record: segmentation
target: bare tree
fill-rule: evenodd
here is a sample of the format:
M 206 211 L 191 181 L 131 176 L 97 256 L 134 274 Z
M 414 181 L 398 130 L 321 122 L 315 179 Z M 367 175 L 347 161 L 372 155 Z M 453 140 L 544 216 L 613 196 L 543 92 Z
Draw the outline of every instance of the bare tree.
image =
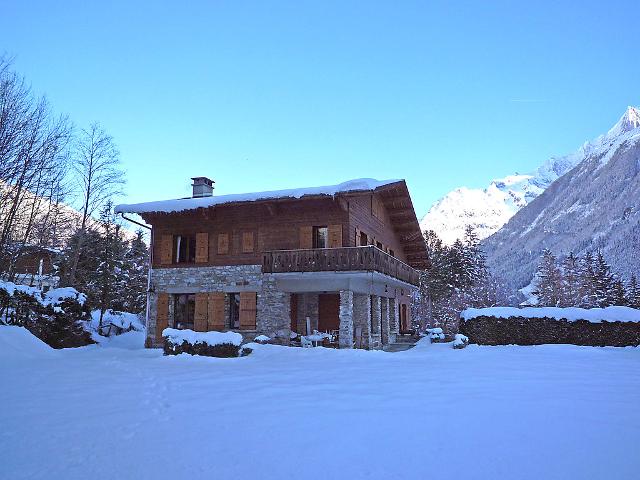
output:
M 35 98 L 23 78 L 11 70 L 11 61 L 5 57 L 0 57 L 0 273 L 10 277 L 13 264 L 23 248 L 34 240 L 34 225 L 45 227 L 51 216 L 45 214 L 51 204 L 46 200 L 63 184 L 66 173 L 68 147 L 72 129 L 66 117 L 54 117 L 45 98 Z
M 81 222 L 78 235 L 76 235 L 76 243 L 73 247 L 73 259 L 66 283 L 72 285 L 75 281 L 78 264 L 86 234 L 89 219 L 108 199 L 120 193 L 124 182 L 124 173 L 121 169 L 119 154 L 112 137 L 107 134 L 98 123 L 92 123 L 89 128 L 80 132 L 75 144 L 72 167 L 79 185 L 82 197 Z

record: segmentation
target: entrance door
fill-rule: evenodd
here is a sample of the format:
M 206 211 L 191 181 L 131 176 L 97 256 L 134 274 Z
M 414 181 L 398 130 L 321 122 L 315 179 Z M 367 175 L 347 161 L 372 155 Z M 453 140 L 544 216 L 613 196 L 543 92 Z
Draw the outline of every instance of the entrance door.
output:
M 401 332 L 406 332 L 410 329 L 408 329 L 407 320 L 407 305 L 405 304 L 400 304 L 400 328 Z
M 319 307 L 318 330 L 322 332 L 335 330 L 339 330 L 339 309 L 340 299 L 339 294 L 319 294 Z

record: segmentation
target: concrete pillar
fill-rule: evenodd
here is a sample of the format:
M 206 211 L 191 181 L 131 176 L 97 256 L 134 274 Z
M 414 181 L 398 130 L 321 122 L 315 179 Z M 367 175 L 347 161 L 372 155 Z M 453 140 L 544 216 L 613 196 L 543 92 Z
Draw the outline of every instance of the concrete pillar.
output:
M 381 341 L 383 346 L 390 343 L 389 338 L 390 334 L 389 311 L 389 299 L 386 297 L 380 297 L 381 319 Z
M 339 348 L 353 348 L 353 307 L 354 293 L 350 290 L 340 290 L 339 327 Z
M 371 313 L 370 309 L 371 305 L 370 295 L 357 293 L 354 296 L 354 308 L 353 317 L 355 341 L 355 347 L 358 348 L 369 349 L 371 344 Z
M 381 348 L 381 306 L 380 297 L 376 295 L 371 295 L 371 343 L 370 348 L 374 349 Z

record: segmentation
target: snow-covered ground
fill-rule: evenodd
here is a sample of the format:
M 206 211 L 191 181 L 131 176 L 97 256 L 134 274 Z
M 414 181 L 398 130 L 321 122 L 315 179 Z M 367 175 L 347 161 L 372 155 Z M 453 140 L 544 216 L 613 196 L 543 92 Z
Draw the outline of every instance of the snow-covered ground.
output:
M 270 479 L 399 478 L 636 479 L 640 470 L 640 348 L 598 348 L 555 345 L 529 347 L 470 347 L 456 351 L 448 344 L 421 343 L 412 350 L 396 353 L 290 348 L 256 344 L 254 354 L 244 358 L 163 357 L 159 350 L 139 350 L 144 335 L 135 331 L 99 345 L 61 351 L 44 348 L 17 327 L 0 327 L 0 478 L 91 479 Z

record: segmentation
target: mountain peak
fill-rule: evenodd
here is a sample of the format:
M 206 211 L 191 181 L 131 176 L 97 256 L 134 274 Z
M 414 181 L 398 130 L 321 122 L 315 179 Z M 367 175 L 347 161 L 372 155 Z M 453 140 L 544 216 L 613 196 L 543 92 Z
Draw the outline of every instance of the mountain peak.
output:
M 637 128 L 640 128 L 640 109 L 632 106 L 628 106 L 625 112 L 620 119 L 609 132 L 607 136 L 617 135 L 628 132 Z

